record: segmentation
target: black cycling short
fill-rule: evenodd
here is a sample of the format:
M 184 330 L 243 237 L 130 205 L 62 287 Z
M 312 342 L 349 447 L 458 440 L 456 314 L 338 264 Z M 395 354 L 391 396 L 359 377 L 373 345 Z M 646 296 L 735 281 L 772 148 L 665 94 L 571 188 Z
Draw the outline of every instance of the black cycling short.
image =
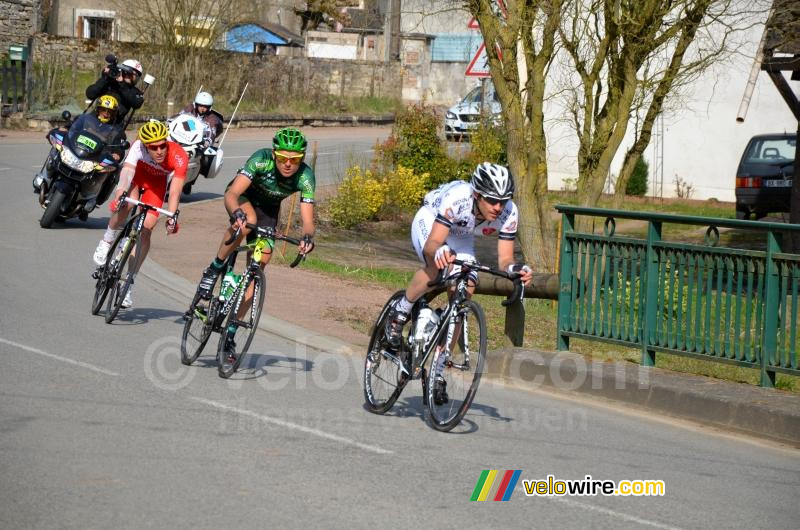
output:
M 279 219 L 280 209 L 280 204 L 271 204 L 260 206 L 254 205 L 246 196 L 242 195 L 238 199 L 239 206 L 248 202 L 253 208 L 257 216 L 256 225 L 262 228 L 275 228 Z M 247 242 L 250 243 L 256 239 L 256 233 L 253 229 L 247 236 Z

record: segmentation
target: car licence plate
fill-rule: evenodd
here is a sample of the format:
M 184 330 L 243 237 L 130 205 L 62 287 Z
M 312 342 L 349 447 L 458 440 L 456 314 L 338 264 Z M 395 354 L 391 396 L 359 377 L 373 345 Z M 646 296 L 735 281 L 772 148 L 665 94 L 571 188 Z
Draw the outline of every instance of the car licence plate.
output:
M 793 179 L 776 179 L 766 180 L 766 178 L 763 182 L 764 187 L 792 187 Z

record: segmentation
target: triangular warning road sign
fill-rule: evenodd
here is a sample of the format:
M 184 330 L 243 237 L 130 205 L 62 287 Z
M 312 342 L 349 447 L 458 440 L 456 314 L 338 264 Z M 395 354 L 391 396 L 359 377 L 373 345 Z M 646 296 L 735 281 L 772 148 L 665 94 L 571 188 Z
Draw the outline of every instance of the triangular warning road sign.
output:
M 480 29 L 480 27 L 476 18 L 472 16 L 472 19 L 468 22 L 467 27 L 467 28 L 472 29 Z
M 481 43 L 475 55 L 469 64 L 465 73 L 466 76 L 477 77 L 490 77 L 489 65 L 488 64 L 488 59 L 485 48 L 485 43 Z

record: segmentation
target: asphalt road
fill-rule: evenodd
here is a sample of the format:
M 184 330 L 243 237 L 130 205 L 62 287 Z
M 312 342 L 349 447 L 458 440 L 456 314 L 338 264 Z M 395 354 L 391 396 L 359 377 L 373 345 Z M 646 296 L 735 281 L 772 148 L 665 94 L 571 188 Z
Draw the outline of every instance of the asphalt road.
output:
M 186 302 L 140 277 L 133 307 L 111 325 L 90 314 L 92 251 L 108 218 L 103 208 L 84 223 L 74 220 L 47 231 L 38 227 L 41 210 L 31 192 L 31 176 L 47 152 L 43 142 L 24 143 L 3 137 L 0 141 L 0 293 L 0 359 L 0 528 L 102 528 L 427 527 L 640 528 L 797 528 L 800 452 L 599 404 L 483 384 L 462 428 L 451 434 L 436 433 L 425 423 L 419 385 L 411 386 L 388 417 L 375 416 L 362 409 L 361 360 L 314 351 L 259 332 L 242 371 L 228 382 L 218 378 L 213 356 L 203 356 L 191 369 L 180 366 L 177 349 Z M 526 497 L 520 480 L 509 502 L 468 502 L 483 469 L 521 470 L 521 479 L 634 479 L 663 480 L 667 494 L 659 497 Z M 374 133 L 340 129 L 319 140 L 319 153 L 334 153 L 317 174 L 348 164 L 342 150 L 369 151 Z M 246 157 L 257 142 L 226 139 L 226 155 Z M 227 179 L 199 183 L 198 196 L 220 194 Z

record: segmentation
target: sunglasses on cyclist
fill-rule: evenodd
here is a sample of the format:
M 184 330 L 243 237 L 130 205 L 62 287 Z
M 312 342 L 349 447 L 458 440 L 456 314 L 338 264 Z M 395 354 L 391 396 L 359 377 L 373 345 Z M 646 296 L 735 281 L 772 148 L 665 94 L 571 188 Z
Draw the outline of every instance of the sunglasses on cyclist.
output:
M 483 200 L 487 203 L 492 206 L 500 205 L 505 206 L 506 203 L 508 203 L 509 199 L 500 199 L 484 196 L 482 196 Z
M 289 155 L 284 155 L 275 153 L 275 159 L 277 163 L 282 164 L 289 163 L 293 165 L 299 165 L 304 155 L 305 154 Z
M 167 144 L 168 143 L 165 142 L 158 144 L 150 144 L 146 145 L 146 148 L 150 151 L 159 151 L 166 150 L 167 148 Z

